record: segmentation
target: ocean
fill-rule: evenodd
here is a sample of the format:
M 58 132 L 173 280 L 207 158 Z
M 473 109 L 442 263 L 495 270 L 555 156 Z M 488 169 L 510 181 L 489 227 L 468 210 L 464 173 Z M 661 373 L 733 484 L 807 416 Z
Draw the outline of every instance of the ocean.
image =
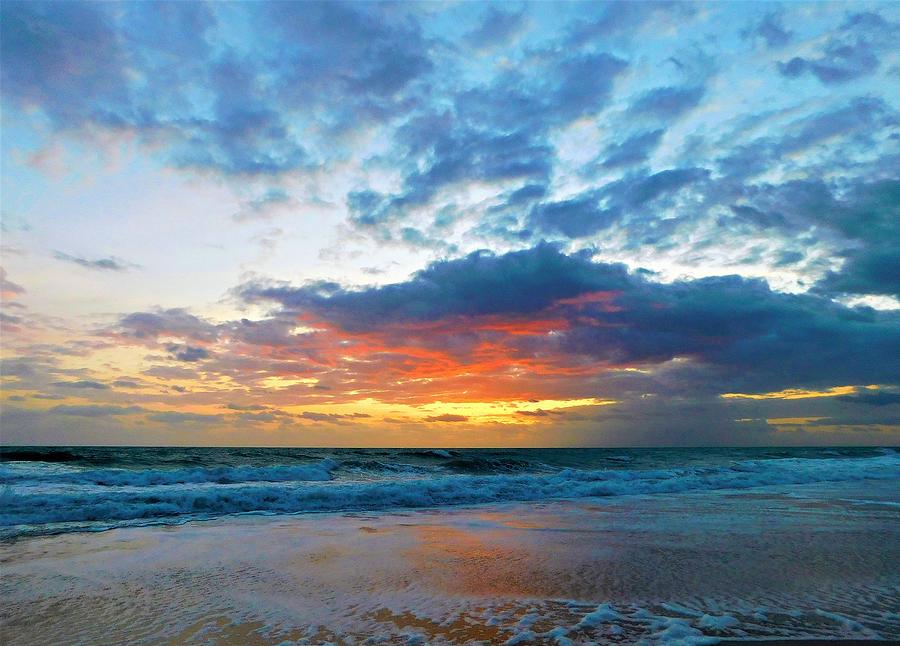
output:
M 173 524 L 244 514 L 289 514 L 376 511 L 535 501 L 744 490 L 762 486 L 875 480 L 900 482 L 900 454 L 891 448 L 669 448 L 647 449 L 357 449 L 64 447 L 5 447 L 0 455 L 0 538 L 103 530 L 134 525 Z
M 900 632 L 900 453 L 890 448 L 473 449 L 311 449 L 22 447 L 3 449 L 0 464 L 0 642 L 11 644 L 345 644 L 504 644 L 696 646 L 745 640 L 812 639 L 899 640 Z

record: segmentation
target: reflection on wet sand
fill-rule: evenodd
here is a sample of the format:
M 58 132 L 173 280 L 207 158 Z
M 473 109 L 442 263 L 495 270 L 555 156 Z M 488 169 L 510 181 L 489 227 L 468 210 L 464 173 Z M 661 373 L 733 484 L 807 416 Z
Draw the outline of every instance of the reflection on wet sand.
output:
M 621 499 L 610 502 L 561 502 L 391 514 L 237 518 L 166 528 L 150 527 L 22 540 L 1 545 L 3 643 L 221 643 L 225 644 L 360 643 L 373 636 L 390 643 L 501 643 L 511 638 L 522 643 L 631 643 L 644 638 L 657 642 L 708 637 L 900 637 L 900 581 L 894 560 L 900 546 L 897 506 L 877 503 L 816 505 L 815 490 L 805 499 L 780 494 Z

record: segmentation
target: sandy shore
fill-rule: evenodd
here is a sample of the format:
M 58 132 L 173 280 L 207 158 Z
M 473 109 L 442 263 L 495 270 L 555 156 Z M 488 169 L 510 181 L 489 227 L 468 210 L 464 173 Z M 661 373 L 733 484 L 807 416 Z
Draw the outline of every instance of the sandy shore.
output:
M 719 642 L 718 646 L 751 646 L 755 645 L 762 646 L 871 646 L 875 644 L 883 646 L 900 643 L 896 640 L 867 640 L 851 639 L 847 640 L 843 639 L 806 639 L 802 640 L 780 639 L 774 639 L 772 640 L 739 640 L 741 641 L 724 640 Z
M 26 539 L 0 545 L 3 641 L 9 644 L 88 643 L 223 643 L 239 644 L 322 643 L 558 643 L 710 643 L 714 640 L 810 638 L 897 639 L 900 634 L 900 579 L 896 562 L 900 540 L 897 506 L 869 499 L 864 503 L 840 502 L 811 488 L 809 497 L 785 496 L 779 491 L 529 504 L 377 514 L 332 514 L 272 517 L 246 516 L 174 526 L 144 527 Z

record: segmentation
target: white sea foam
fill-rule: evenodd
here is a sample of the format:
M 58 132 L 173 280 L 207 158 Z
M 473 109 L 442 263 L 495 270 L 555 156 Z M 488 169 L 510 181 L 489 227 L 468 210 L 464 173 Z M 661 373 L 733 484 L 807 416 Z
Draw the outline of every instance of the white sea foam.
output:
M 52 472 L 41 478 L 29 479 L 5 474 L 6 485 L 0 492 L 0 526 L 41 526 L 51 523 L 96 523 L 108 527 L 124 521 L 178 521 L 190 517 L 205 517 L 250 512 L 285 513 L 429 507 L 481 503 L 668 493 L 749 488 L 761 486 L 881 479 L 900 479 L 900 458 L 895 452 L 876 457 L 847 459 L 792 459 L 746 460 L 720 466 L 638 470 L 562 470 L 548 474 L 447 475 L 444 471 L 425 476 L 418 474 L 379 480 L 332 480 L 337 463 L 332 460 L 293 466 L 163 470 L 107 470 Z

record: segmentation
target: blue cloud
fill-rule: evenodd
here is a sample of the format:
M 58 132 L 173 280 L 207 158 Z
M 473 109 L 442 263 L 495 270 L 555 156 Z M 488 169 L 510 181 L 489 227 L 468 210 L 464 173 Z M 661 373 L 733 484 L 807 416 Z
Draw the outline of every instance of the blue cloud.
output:
M 795 78 L 808 73 L 813 75 L 823 84 L 835 84 L 844 83 L 873 73 L 880 66 L 879 52 L 882 47 L 890 47 L 900 33 L 897 25 L 886 20 L 880 14 L 868 12 L 854 14 L 848 17 L 840 29 L 840 33 L 827 41 L 820 56 L 816 57 L 795 57 L 786 62 L 779 64 L 778 69 L 785 76 Z
M 511 11 L 501 10 L 494 6 L 488 6 L 481 23 L 466 35 L 464 40 L 470 45 L 479 49 L 498 46 L 507 44 L 522 28 L 526 21 L 525 10 Z
M 651 89 L 640 95 L 631 105 L 628 110 L 630 115 L 643 115 L 669 119 L 682 115 L 699 104 L 705 93 L 705 89 L 701 86 L 690 86 L 686 87 L 666 86 Z
M 175 360 L 186 362 L 196 362 L 210 357 L 210 353 L 205 348 L 181 344 L 167 344 L 166 349 Z
M 323 130 L 342 130 L 360 122 L 386 118 L 405 100 L 399 95 L 410 83 L 433 68 L 427 45 L 416 22 L 371 5 L 309 2 L 301 6 L 280 2 L 243 8 L 247 25 L 273 37 L 247 52 L 212 46 L 224 36 L 219 12 L 205 4 L 172 2 L 132 3 L 121 10 L 98 3 L 11 3 L 3 5 L 3 81 L 5 99 L 24 109 L 39 107 L 58 129 L 74 132 L 92 125 L 114 131 L 136 132 L 147 142 L 164 143 L 168 162 L 176 166 L 234 176 L 275 175 L 315 165 L 328 150 L 311 151 L 302 130 L 311 125 Z
M 598 203 L 599 197 L 596 192 L 589 192 L 564 201 L 545 203 L 535 206 L 529 216 L 529 225 L 545 232 L 561 234 L 569 238 L 578 238 L 590 235 L 608 227 L 620 217 L 620 211 L 616 209 L 601 209 Z
M 762 38 L 765 42 L 768 48 L 773 49 L 785 46 L 792 41 L 794 33 L 784 27 L 782 14 L 775 12 L 767 14 L 757 23 L 751 28 L 742 31 L 742 35 L 746 38 Z
M 113 257 L 89 259 L 64 253 L 56 250 L 53 257 L 59 260 L 77 265 L 84 268 L 93 270 L 123 272 L 135 266 L 132 264 Z
M 644 162 L 659 144 L 665 131 L 661 128 L 656 130 L 641 132 L 631 136 L 621 142 L 609 145 L 604 151 L 605 158 L 602 162 L 602 166 L 609 168 L 628 166 Z

